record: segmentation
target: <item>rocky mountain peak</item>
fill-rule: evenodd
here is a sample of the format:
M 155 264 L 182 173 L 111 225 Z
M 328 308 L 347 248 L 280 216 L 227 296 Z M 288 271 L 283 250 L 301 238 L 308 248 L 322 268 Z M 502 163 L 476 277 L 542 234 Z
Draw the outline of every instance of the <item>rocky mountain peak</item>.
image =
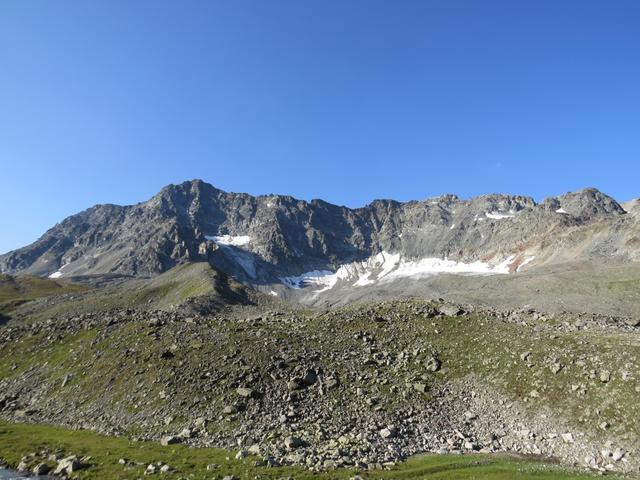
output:
M 350 281 L 365 285 L 385 277 L 431 274 L 435 271 L 510 272 L 543 264 L 551 259 L 602 256 L 625 255 L 629 258 L 637 258 L 635 237 L 640 229 L 636 223 L 627 222 L 622 230 L 616 223 L 626 211 L 612 198 L 594 189 L 587 189 L 547 199 L 539 206 L 530 196 L 490 194 L 464 200 L 450 194 L 419 201 L 401 202 L 385 199 L 375 200 L 366 206 L 353 209 L 316 199 L 309 202 L 284 195 L 253 195 L 226 192 L 200 180 L 192 180 L 164 188 L 148 201 L 133 206 L 99 205 L 63 220 L 31 245 L 0 256 L 0 270 L 4 272 L 60 276 L 114 273 L 133 275 L 156 275 L 184 262 L 205 262 L 252 285 L 297 286 L 310 283 L 304 275 L 340 275 L 329 283 Z M 590 236 L 589 229 L 594 220 L 611 224 L 610 235 Z M 584 235 L 564 238 L 571 228 L 584 228 Z
M 640 198 L 636 198 L 622 204 L 621 205 L 626 212 L 629 213 L 636 212 L 640 211 Z
M 545 200 L 545 204 L 552 209 L 567 213 L 582 219 L 588 219 L 604 215 L 624 215 L 626 212 L 618 202 L 611 197 L 594 188 L 587 188 L 574 192 L 569 192 L 557 197 L 552 197 Z

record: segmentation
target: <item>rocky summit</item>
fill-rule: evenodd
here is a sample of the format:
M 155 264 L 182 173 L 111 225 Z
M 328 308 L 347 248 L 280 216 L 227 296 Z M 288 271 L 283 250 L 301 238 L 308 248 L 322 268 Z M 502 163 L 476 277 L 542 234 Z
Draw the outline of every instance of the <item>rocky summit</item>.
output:
M 139 478 L 143 475 L 183 478 L 251 478 L 248 467 L 235 477 L 210 460 L 195 474 L 185 452 L 224 448 L 226 461 L 261 469 L 261 476 L 309 473 L 317 475 L 379 475 L 418 454 L 537 459 L 602 474 L 640 473 L 640 330 L 640 219 L 637 200 L 622 204 L 592 188 L 537 202 L 524 196 L 488 195 L 466 200 L 450 195 L 404 203 L 381 199 L 356 209 L 284 196 L 226 193 L 198 180 L 167 187 L 147 202 L 131 206 L 99 205 L 61 221 L 33 244 L 0 256 L 0 457 L 4 463 L 24 472 L 96 479 L 106 466 L 123 470 L 103 478 Z M 128 440 L 128 448 L 98 458 L 72 441 L 78 430 Z M 3 443 L 2 431 L 23 432 L 16 425 L 40 428 L 46 424 L 67 429 L 63 442 L 58 430 Z M 145 451 L 144 461 L 131 459 Z

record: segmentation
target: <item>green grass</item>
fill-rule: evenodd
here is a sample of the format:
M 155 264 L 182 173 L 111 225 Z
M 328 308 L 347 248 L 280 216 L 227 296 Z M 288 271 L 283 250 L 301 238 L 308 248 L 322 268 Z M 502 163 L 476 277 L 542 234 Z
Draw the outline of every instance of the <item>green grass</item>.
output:
M 20 306 L 30 301 L 40 298 L 56 295 L 85 291 L 87 287 L 60 280 L 56 280 L 31 276 L 13 276 L 0 274 L 0 315 L 9 313 Z
M 68 300 L 62 299 L 51 304 L 40 304 L 35 308 L 31 305 L 21 305 L 23 297 L 18 295 L 15 289 L 3 288 L 0 280 L 0 314 L 2 314 L 2 300 L 4 290 L 7 302 L 14 302 L 12 316 L 25 318 L 31 322 L 64 315 L 75 315 L 110 310 L 116 308 L 132 308 L 140 310 L 171 310 L 189 299 L 206 296 L 222 304 L 244 303 L 246 292 L 243 286 L 212 268 L 208 263 L 200 262 L 179 265 L 152 279 L 132 279 L 122 285 L 93 289 Z M 29 278 L 29 283 L 38 287 L 31 289 L 32 293 L 27 300 L 57 293 L 88 290 L 84 287 L 55 280 L 34 277 L 15 277 L 23 280 Z
M 0 421 L 0 456 L 13 466 L 17 465 L 24 455 L 43 451 L 65 455 L 91 456 L 90 467 L 77 473 L 79 479 L 126 479 L 139 478 L 149 463 L 164 462 L 174 469 L 173 473 L 157 476 L 163 478 L 184 478 L 197 479 L 220 478 L 227 475 L 234 475 L 241 479 L 274 479 L 288 477 L 301 480 L 308 479 L 347 479 L 357 474 L 367 479 L 509 480 L 513 479 L 560 480 L 586 480 L 596 478 L 588 473 L 565 470 L 556 465 L 512 457 L 492 455 L 424 455 L 414 457 L 389 470 L 378 470 L 361 472 L 351 469 L 341 469 L 318 473 L 314 473 L 297 467 L 268 468 L 255 466 L 257 456 L 235 461 L 234 452 L 210 448 L 190 448 L 180 445 L 164 447 L 154 442 L 133 442 L 124 438 L 108 437 L 87 431 L 75 431 L 50 426 L 8 423 Z M 217 469 L 210 471 L 206 470 L 208 464 L 218 464 Z M 127 465 L 118 464 L 120 458 L 128 459 Z M 31 463 L 42 461 L 34 459 Z

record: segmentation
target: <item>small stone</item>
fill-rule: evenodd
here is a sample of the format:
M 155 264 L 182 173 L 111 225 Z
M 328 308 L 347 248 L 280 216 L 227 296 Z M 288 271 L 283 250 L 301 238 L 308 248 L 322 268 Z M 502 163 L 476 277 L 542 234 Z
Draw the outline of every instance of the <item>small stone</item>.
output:
M 553 374 L 557 374 L 558 373 L 563 369 L 563 365 L 559 363 L 554 363 L 550 368 L 550 369 Z
M 465 442 L 464 443 L 464 448 L 467 450 L 478 450 L 478 445 L 473 442 L 467 441 Z
M 304 384 L 301 378 L 293 378 L 288 381 L 287 386 L 288 390 L 291 391 L 299 390 L 303 388 L 304 388 Z
M 309 370 L 303 378 L 302 380 L 305 385 L 310 386 L 316 383 L 317 379 L 317 375 L 315 371 L 313 370 Z
M 561 436 L 564 442 L 567 443 L 574 443 L 574 439 L 572 433 L 568 432 L 567 433 L 563 433 Z
M 465 411 L 464 415 L 466 420 L 469 421 L 473 420 L 477 418 L 477 415 L 474 413 L 470 411 Z
M 51 470 L 50 466 L 45 463 L 39 463 L 33 468 L 32 472 L 36 475 L 46 475 Z
M 68 475 L 86 467 L 86 465 L 82 463 L 78 460 L 76 456 L 70 456 L 60 460 L 54 472 L 55 475 L 66 474 Z
M 388 427 L 381 429 L 379 433 L 380 437 L 385 438 L 383 439 L 393 438 L 397 436 L 397 429 L 392 425 L 388 426 Z
M 600 381 L 603 383 L 608 383 L 611 379 L 611 373 L 608 371 L 602 371 L 600 374 Z
M 332 377 L 328 378 L 327 378 L 323 381 L 323 385 L 328 389 L 332 389 L 338 387 L 340 383 L 338 379 L 339 378 Z
M 427 391 L 427 387 L 426 384 L 422 383 L 414 383 L 413 386 L 413 388 L 417 391 L 421 393 L 425 393 Z
M 446 316 L 451 317 L 456 317 L 460 315 L 465 312 L 461 309 L 461 308 L 455 305 L 454 305 L 444 304 L 446 305 L 441 305 L 438 309 L 440 313 Z
M 166 446 L 181 443 L 182 440 L 179 437 L 175 436 L 166 436 L 161 439 L 161 445 Z
M 249 388 L 239 387 L 236 391 L 239 396 L 246 398 L 250 398 L 254 396 L 255 394 L 254 390 Z
M 300 438 L 292 436 L 285 438 L 284 442 L 285 448 L 289 449 L 293 449 L 298 448 L 302 446 L 304 442 Z
M 612 459 L 616 462 L 620 461 L 625 455 L 626 453 L 626 451 L 620 448 L 617 448 L 612 454 Z
M 441 362 L 438 358 L 434 357 L 430 357 L 426 364 L 426 367 L 428 371 L 435 372 L 439 370 L 441 366 Z
M 259 455 L 260 453 L 260 445 L 258 444 L 253 444 L 248 448 L 248 452 L 253 455 Z

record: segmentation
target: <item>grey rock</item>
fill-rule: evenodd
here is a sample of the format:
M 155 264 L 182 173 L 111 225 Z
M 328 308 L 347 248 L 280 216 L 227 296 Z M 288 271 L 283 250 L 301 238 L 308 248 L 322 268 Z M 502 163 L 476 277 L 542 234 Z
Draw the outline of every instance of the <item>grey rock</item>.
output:
M 395 438 L 397 435 L 397 430 L 395 426 L 391 425 L 384 428 L 379 431 L 379 435 L 384 439 Z
M 236 391 L 238 395 L 244 398 L 251 398 L 255 396 L 256 396 L 256 392 L 252 389 L 251 388 L 239 387 Z
M 161 445 L 166 446 L 181 443 L 182 441 L 181 437 L 175 436 L 166 436 L 161 439 Z
M 288 437 L 286 437 L 283 443 L 284 443 L 285 448 L 290 449 L 295 449 L 300 447 L 304 445 L 304 444 L 303 440 L 298 437 L 292 436 Z
M 439 305 L 438 309 L 443 315 L 451 317 L 455 317 L 460 315 L 465 312 L 459 307 L 460 306 L 448 304 L 444 304 L 440 306 Z
M 32 472 L 36 475 L 45 475 L 49 473 L 51 469 L 51 467 L 45 463 L 38 463 L 32 470 Z
M 441 363 L 439 359 L 433 356 L 428 359 L 426 366 L 427 370 L 432 371 L 430 372 L 435 372 L 439 370 L 441 366 Z

